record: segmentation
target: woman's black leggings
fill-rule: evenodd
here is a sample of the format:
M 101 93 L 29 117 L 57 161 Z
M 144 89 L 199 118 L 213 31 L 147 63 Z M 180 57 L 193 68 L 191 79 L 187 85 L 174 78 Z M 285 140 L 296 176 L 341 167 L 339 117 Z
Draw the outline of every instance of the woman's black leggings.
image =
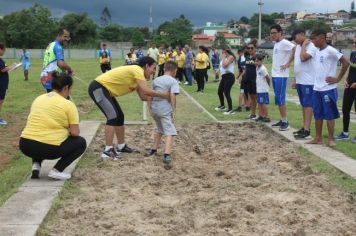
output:
M 228 105 L 228 109 L 229 111 L 232 110 L 232 100 L 230 95 L 231 89 L 235 81 L 235 77 L 233 73 L 226 73 L 228 74 L 223 74 L 219 86 L 218 90 L 218 94 L 221 106 L 224 106 L 224 95 L 225 95 Z
M 344 132 L 348 132 L 349 130 L 350 117 L 350 113 L 352 106 L 356 100 L 356 89 L 347 88 L 344 90 L 343 101 L 342 109 L 343 117 L 343 130 Z M 355 105 L 356 107 L 356 102 Z
M 205 79 L 205 74 L 207 69 L 196 69 L 196 78 L 198 89 L 198 91 L 204 91 Z
M 158 74 L 158 76 L 160 76 L 164 75 L 164 63 L 159 65 L 158 64 L 159 69 Z
M 69 136 L 66 140 L 62 142 L 59 146 L 47 144 L 33 140 L 24 138 L 20 138 L 19 145 L 20 150 L 28 157 L 32 158 L 33 162 L 41 163 L 44 159 L 51 159 L 49 160 L 60 158 L 53 168 L 61 172 L 67 167 L 75 160 L 83 154 L 86 148 L 86 141 L 83 137 L 79 136 L 73 137 L 75 136 Z

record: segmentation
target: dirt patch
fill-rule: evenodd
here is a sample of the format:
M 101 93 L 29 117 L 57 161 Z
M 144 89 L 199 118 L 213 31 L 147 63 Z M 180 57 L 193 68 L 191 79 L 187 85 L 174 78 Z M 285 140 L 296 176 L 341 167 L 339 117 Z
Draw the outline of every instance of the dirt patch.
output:
M 175 142 L 173 157 L 173 169 L 164 170 L 160 155 L 155 157 L 144 157 L 139 154 L 124 155 L 120 162 L 106 162 L 98 161 L 95 167 L 81 168 L 75 171 L 75 183 L 81 192 L 69 200 L 64 200 L 63 205 L 58 211 L 58 220 L 43 228 L 50 235 L 165 235 L 342 235 L 356 235 L 356 204 L 353 196 L 340 190 L 328 182 L 324 176 L 313 172 L 299 154 L 295 145 L 259 126 L 249 124 L 243 125 L 186 125 L 179 128 L 179 135 Z M 127 140 L 129 144 L 143 150 L 149 147 L 151 142 L 152 126 L 129 126 L 127 130 Z M 104 139 L 101 131 L 94 143 L 93 150 L 99 153 Z
M 0 135 L 1 139 L 0 146 L 0 170 L 6 166 L 13 158 L 18 158 L 18 143 L 20 135 L 25 125 L 26 121 L 26 116 L 24 115 L 15 114 L 7 113 L 3 118 L 8 121 L 8 125 L 4 126 L 0 126 Z

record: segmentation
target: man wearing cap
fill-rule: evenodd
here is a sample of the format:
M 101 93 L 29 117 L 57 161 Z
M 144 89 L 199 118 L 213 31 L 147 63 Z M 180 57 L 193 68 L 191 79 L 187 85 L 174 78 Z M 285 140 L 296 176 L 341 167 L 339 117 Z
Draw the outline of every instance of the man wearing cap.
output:
M 305 30 L 301 29 L 295 29 L 292 34 L 292 38 L 297 44 L 294 55 L 294 65 L 295 79 L 292 83 L 293 88 L 297 89 L 298 94 L 300 103 L 302 107 L 303 119 L 303 127 L 297 131 L 293 133 L 296 139 L 305 139 L 310 138 L 310 128 L 312 117 L 313 112 L 312 108 L 313 96 L 313 90 L 314 82 L 316 75 L 316 71 L 315 62 L 316 54 L 318 50 L 315 46 L 310 40 L 306 38 Z
M 279 130 L 284 131 L 289 129 L 289 125 L 287 117 L 286 104 L 285 106 L 287 80 L 289 76 L 289 68 L 284 66 L 284 65 L 288 63 L 290 56 L 295 45 L 283 37 L 283 33 L 282 29 L 280 25 L 276 24 L 270 28 L 271 40 L 276 42 L 273 49 L 272 68 L 272 83 L 275 95 L 275 103 L 279 108 L 280 115 L 281 117 L 280 121 L 272 125 L 272 127 L 279 128 Z

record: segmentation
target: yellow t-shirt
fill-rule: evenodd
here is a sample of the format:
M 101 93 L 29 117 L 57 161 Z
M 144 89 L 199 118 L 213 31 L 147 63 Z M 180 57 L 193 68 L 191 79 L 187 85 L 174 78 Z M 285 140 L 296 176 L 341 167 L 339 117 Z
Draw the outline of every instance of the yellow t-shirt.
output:
M 127 66 L 123 66 L 115 68 L 97 77 L 95 80 L 102 85 L 109 91 L 111 96 L 122 96 L 131 92 L 135 91 L 137 87 L 137 80 L 145 80 L 144 71 L 140 66 L 136 65 L 129 65 Z
M 158 65 L 161 65 L 165 63 L 166 59 L 166 55 L 163 53 L 161 53 L 157 56 L 159 57 L 158 61 Z
M 32 104 L 30 113 L 27 119 L 27 123 L 20 137 L 37 141 L 43 143 L 58 146 L 69 137 L 69 124 L 79 124 L 79 116 L 78 111 L 75 105 L 72 101 L 66 99 L 56 92 L 50 92 L 50 93 L 41 95 L 35 99 Z
M 195 68 L 198 69 L 206 69 L 207 67 L 207 63 L 209 59 L 209 58 L 205 52 L 201 52 L 203 53 L 198 53 L 196 57 L 195 64 Z M 199 61 L 205 61 L 203 62 L 197 62 Z
M 178 68 L 183 68 L 184 66 L 185 58 L 185 54 L 182 52 L 179 56 L 177 53 L 175 60 L 177 64 Z
M 110 58 L 109 57 L 103 58 L 104 57 L 99 57 L 99 60 L 100 64 L 106 64 L 110 62 Z

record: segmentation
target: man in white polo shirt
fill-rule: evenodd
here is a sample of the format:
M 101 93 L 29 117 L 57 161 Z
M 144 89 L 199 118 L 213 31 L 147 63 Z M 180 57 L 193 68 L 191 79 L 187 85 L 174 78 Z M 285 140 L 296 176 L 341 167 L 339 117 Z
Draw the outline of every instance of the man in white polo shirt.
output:
M 313 92 L 313 110 L 315 121 L 316 131 L 316 135 L 314 139 L 308 142 L 308 144 L 323 144 L 322 135 L 323 120 L 327 120 L 328 136 L 328 146 L 335 146 L 334 133 L 335 119 L 340 117 L 337 105 L 337 100 L 338 96 L 337 91 L 337 84 L 343 77 L 348 69 L 349 63 L 347 59 L 341 53 L 331 46 L 328 45 L 326 41 L 326 32 L 322 30 L 314 30 L 311 37 L 314 44 L 319 50 L 316 55 L 316 62 L 315 64 L 317 72 Z M 339 61 L 342 67 L 337 77 L 337 65 Z

